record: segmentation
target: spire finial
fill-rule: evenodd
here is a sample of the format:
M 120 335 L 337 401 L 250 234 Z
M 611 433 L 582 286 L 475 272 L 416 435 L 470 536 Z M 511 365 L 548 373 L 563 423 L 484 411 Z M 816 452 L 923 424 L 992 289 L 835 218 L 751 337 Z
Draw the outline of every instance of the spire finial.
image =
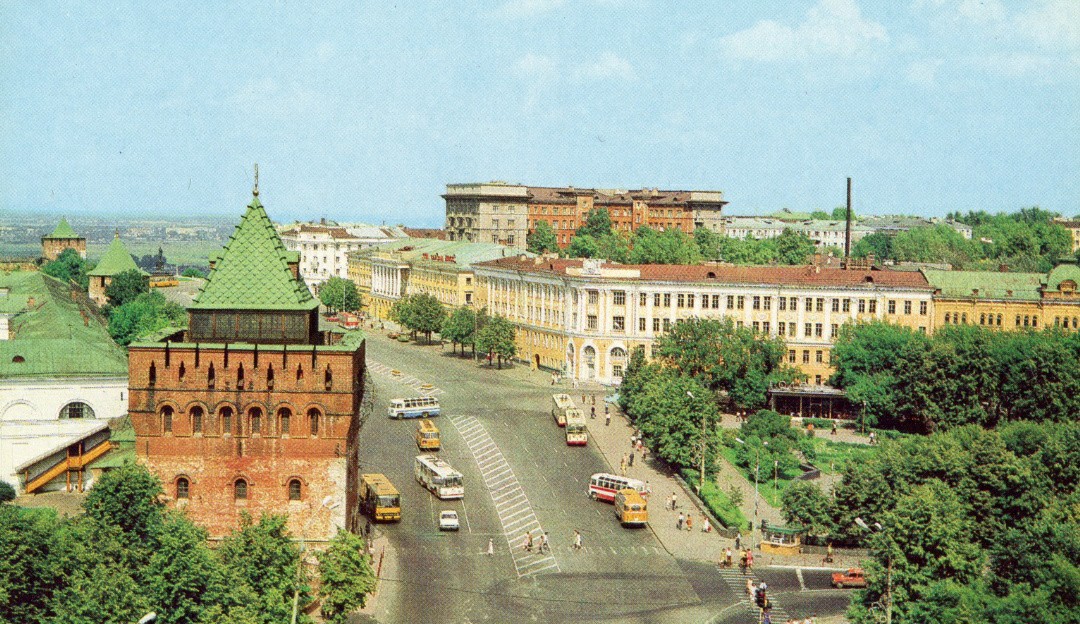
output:
M 117 227 L 114 231 L 114 238 L 119 238 L 119 231 Z
M 258 166 L 255 162 L 254 169 L 254 180 L 253 195 L 257 197 L 259 195 L 258 182 Z

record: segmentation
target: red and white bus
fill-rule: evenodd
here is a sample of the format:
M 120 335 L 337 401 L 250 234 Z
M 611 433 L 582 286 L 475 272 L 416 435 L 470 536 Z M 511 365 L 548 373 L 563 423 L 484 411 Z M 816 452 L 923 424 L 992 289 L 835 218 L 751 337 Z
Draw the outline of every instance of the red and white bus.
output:
M 588 494 L 591 499 L 613 502 L 617 493 L 622 489 L 629 488 L 636 490 L 643 495 L 647 493 L 645 483 L 639 480 L 607 473 L 598 473 L 590 476 Z

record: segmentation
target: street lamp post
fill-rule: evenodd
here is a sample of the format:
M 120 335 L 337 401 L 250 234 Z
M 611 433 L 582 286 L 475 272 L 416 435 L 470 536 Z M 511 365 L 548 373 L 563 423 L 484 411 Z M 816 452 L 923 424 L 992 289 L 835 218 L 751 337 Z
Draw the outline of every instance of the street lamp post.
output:
M 892 586 L 891 582 L 892 564 L 892 555 L 891 548 L 887 547 L 892 545 L 887 543 L 886 558 L 886 590 L 885 599 L 886 617 L 885 624 L 892 624 L 892 607 L 893 605 L 891 592 Z M 860 517 L 853 519 L 856 524 L 865 530 L 876 533 L 881 533 L 883 529 L 881 523 L 875 522 L 872 526 L 868 524 Z

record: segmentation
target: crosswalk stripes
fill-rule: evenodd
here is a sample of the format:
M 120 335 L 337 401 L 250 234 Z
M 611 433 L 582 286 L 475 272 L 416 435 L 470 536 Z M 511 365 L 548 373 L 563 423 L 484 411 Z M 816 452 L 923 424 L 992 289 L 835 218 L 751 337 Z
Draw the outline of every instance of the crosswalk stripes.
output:
M 447 417 L 464 439 L 472 454 L 493 502 L 519 578 L 547 572 L 561 572 L 560 567 L 550 549 L 545 553 L 525 551 L 523 542 L 526 534 L 536 537 L 543 534 L 543 529 L 512 469 L 483 426 L 474 416 L 451 415 Z
M 727 586 L 738 594 L 742 594 L 746 596 L 740 602 L 746 613 L 754 618 L 753 622 L 758 621 L 760 616 L 760 609 L 754 604 L 752 596 L 745 595 L 747 579 L 753 579 L 756 585 L 761 582 L 751 574 L 747 575 L 742 573 L 739 569 L 717 566 L 718 573 Z M 789 620 L 790 616 L 783 608 L 779 606 L 773 598 L 768 598 L 771 605 L 770 613 L 772 622 L 783 622 Z
M 429 396 L 435 396 L 444 394 L 443 390 L 413 376 L 407 376 L 400 373 L 394 376 L 394 370 L 389 366 L 369 359 L 367 362 L 367 368 L 374 373 L 389 378 L 412 388 L 422 395 Z

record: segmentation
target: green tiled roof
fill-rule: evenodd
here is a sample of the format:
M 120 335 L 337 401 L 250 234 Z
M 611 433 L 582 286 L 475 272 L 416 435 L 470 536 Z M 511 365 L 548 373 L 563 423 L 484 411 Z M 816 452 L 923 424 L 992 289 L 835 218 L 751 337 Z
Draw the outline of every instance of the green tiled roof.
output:
M 238 225 L 216 261 L 206 283 L 189 309 L 278 310 L 310 310 L 318 307 L 318 301 L 313 298 L 303 281 L 294 278 L 288 264 L 293 255 L 285 247 L 256 195 L 252 200 Z
M 1064 263 L 1060 264 L 1050 271 L 1047 277 L 1047 290 L 1052 291 L 1058 291 L 1063 281 L 1070 280 L 1080 286 L 1080 266 L 1073 262 L 1069 263 Z
M 426 238 L 406 238 L 379 245 L 357 253 L 367 255 L 378 252 L 393 252 L 398 260 L 413 262 L 423 262 L 428 261 L 442 263 L 455 264 L 460 268 L 467 268 L 475 263 L 493 260 L 503 257 L 514 257 L 522 255 L 535 258 L 535 254 L 493 243 L 442 240 Z M 426 260 L 422 257 L 425 253 L 431 256 L 454 257 L 453 261 L 440 261 Z
M 71 227 L 65 218 L 62 217 L 60 221 L 52 233 L 44 238 L 63 239 L 78 239 L 82 238 Z
M 1026 273 L 975 271 L 948 271 L 933 269 L 924 269 L 923 273 L 932 287 L 940 290 L 944 297 L 976 297 L 982 299 L 1007 299 L 1036 300 L 1040 299 L 1040 288 L 1045 276 L 1039 273 Z M 977 288 L 978 294 L 973 294 Z
M 0 272 L 0 288 L 10 288 L 9 294 L 0 298 L 5 313 L 14 314 L 10 321 L 11 338 L 0 342 L 0 379 L 36 377 L 126 376 L 128 372 L 126 352 L 115 344 L 89 304 L 80 303 L 72 298 L 69 286 L 40 272 Z
M 111 277 L 123 272 L 131 270 L 137 271 L 142 275 L 148 275 L 148 273 L 137 266 L 132 256 L 118 235 L 116 235 L 102 258 L 88 275 L 93 276 L 104 276 Z

